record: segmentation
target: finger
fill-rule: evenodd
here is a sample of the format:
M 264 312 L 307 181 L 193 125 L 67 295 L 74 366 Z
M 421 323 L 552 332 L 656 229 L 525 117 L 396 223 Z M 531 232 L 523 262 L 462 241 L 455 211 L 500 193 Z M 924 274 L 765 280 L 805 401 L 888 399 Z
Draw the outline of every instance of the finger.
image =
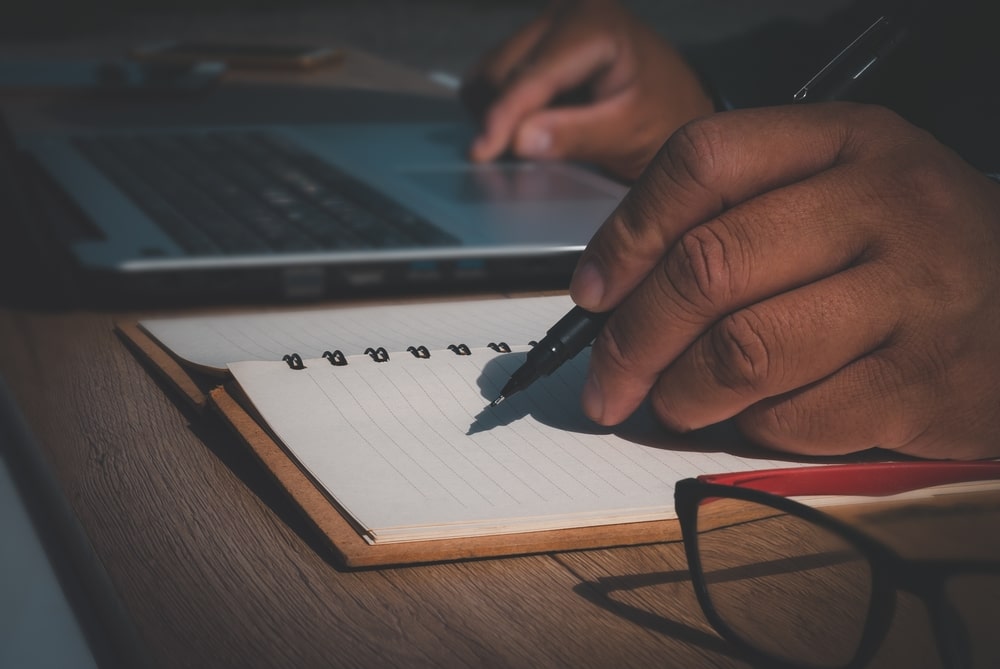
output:
M 935 408 L 922 393 L 923 389 L 905 382 L 914 380 L 900 377 L 900 367 L 884 349 L 857 360 L 820 382 L 785 395 L 765 400 L 745 410 L 736 420 L 741 431 L 756 443 L 777 450 L 815 455 L 839 455 L 878 447 L 893 450 L 919 441 L 921 435 L 932 429 L 931 420 Z
M 836 192 L 836 186 L 858 171 L 848 165 L 749 200 L 684 234 L 651 273 L 616 310 L 595 341 L 583 397 L 584 411 L 601 424 L 616 424 L 632 413 L 651 389 L 659 375 L 720 319 L 747 307 L 830 276 L 857 261 L 867 247 L 869 234 L 862 224 L 872 216 L 868 205 L 852 199 L 836 206 L 816 193 Z M 718 326 L 725 328 L 741 323 L 736 321 Z
M 852 129 L 859 114 L 873 113 L 856 106 L 841 103 L 738 111 L 713 115 L 689 123 L 673 134 L 616 210 L 594 236 L 578 263 L 569 291 L 577 304 L 595 312 L 611 309 L 632 291 L 683 233 L 728 208 L 751 197 L 807 177 L 833 165 L 851 149 Z
M 543 36 L 549 30 L 552 19 L 552 11 L 546 11 L 533 19 L 498 46 L 486 53 L 464 77 L 459 92 L 460 98 L 475 118 L 482 119 L 494 102 L 513 72 L 527 65 L 529 55 Z
M 784 451 L 830 456 L 876 447 L 922 458 L 979 459 L 995 451 L 995 401 L 997 385 L 994 375 L 981 375 L 985 350 L 948 326 L 936 336 L 927 331 L 927 324 L 910 323 L 898 330 L 881 346 L 819 382 L 754 404 L 735 418 L 742 432 L 759 444 Z M 927 346 L 928 335 L 938 346 Z
M 621 150 L 621 139 L 620 124 L 627 114 L 631 101 L 629 96 L 621 95 L 594 102 L 585 106 L 547 108 L 527 115 L 516 129 L 512 145 L 513 152 L 520 157 L 543 159 L 569 159 L 593 162 L 615 150 Z M 538 141 L 539 136 L 546 136 L 545 141 Z
M 610 65 L 614 55 L 610 43 L 605 40 L 576 41 L 558 36 L 551 36 L 537 50 L 530 67 L 520 70 L 508 83 L 484 118 L 483 131 L 471 146 L 470 155 L 473 160 L 489 160 L 498 156 L 510 145 L 516 130 L 525 117 L 546 107 L 560 94 L 579 86 Z M 533 141 L 537 151 L 544 151 L 549 137 L 539 134 Z
M 881 346 L 890 336 L 900 319 L 898 304 L 889 298 L 893 292 L 871 290 L 882 281 L 881 273 L 861 265 L 735 312 L 716 323 L 675 361 L 657 381 L 650 395 L 654 411 L 663 423 L 679 431 L 696 429 L 731 418 L 763 399 L 775 397 L 820 381 Z

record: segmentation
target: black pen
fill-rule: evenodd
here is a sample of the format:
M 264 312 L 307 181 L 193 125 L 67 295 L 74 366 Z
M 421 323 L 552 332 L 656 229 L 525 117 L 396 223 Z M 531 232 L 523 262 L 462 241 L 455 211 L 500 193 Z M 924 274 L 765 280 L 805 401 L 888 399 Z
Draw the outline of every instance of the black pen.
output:
M 594 313 L 577 306 L 572 309 L 549 330 L 544 338 L 528 352 L 525 362 L 514 372 L 497 397 L 489 406 L 494 407 L 515 393 L 526 388 L 539 378 L 549 375 L 564 363 L 574 357 L 593 341 L 611 312 Z
M 854 89 L 858 88 L 863 79 L 870 78 L 872 74 L 902 41 L 907 33 L 906 23 L 898 17 L 880 16 L 840 51 L 801 87 L 793 95 L 792 102 L 814 102 L 846 99 Z

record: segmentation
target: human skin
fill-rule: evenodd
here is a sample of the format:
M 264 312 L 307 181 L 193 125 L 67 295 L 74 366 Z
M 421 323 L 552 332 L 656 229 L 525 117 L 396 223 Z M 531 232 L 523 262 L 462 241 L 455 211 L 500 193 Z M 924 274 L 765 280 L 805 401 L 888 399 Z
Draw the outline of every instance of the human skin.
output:
M 877 446 L 921 457 L 965 459 L 1000 456 L 1000 303 L 1000 188 L 931 137 L 885 109 L 845 104 L 811 105 L 711 114 L 708 96 L 677 52 L 611 0 L 558 1 L 480 62 L 467 79 L 462 94 L 482 120 L 482 131 L 469 153 L 476 160 L 491 160 L 507 150 L 522 157 L 583 159 L 637 183 L 590 243 L 571 284 L 574 301 L 591 310 L 617 309 L 595 344 L 582 402 L 591 419 L 609 425 L 621 422 L 647 397 L 663 424 L 682 432 L 731 418 L 749 438 L 776 449 L 811 454 L 841 454 Z M 582 87 L 590 100 L 566 106 L 558 98 Z
M 490 161 L 508 151 L 517 157 L 538 159 L 570 159 L 592 163 L 625 180 L 635 179 L 670 134 L 684 122 L 713 111 L 713 104 L 697 77 L 676 50 L 617 3 L 606 0 L 577 0 L 552 3 L 545 11 L 495 49 L 486 54 L 463 81 L 462 97 L 481 121 L 481 130 L 468 152 L 473 161 Z M 568 104 L 567 96 L 577 98 Z
M 673 430 L 688 431 L 731 418 L 749 439 L 774 449 L 810 454 L 839 454 L 877 447 L 921 457 L 967 459 L 1000 456 L 1000 189 L 931 136 L 883 108 L 842 102 L 726 112 L 695 120 L 672 135 L 584 251 L 569 289 L 576 304 L 595 311 L 616 310 L 595 342 L 582 399 L 585 412 L 598 423 L 612 425 L 624 420 L 648 396 L 658 419 Z

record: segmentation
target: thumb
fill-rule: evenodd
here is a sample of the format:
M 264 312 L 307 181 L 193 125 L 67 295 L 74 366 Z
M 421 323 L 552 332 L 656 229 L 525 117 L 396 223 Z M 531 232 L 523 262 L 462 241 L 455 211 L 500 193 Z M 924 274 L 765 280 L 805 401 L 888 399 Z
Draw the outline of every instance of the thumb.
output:
M 595 163 L 611 169 L 621 176 L 636 178 L 641 169 L 653 156 L 666 137 L 656 137 L 644 142 L 642 130 L 630 127 L 636 123 L 623 95 L 594 102 L 585 106 L 546 108 L 526 116 L 515 130 L 512 145 L 512 152 L 521 158 L 574 160 Z

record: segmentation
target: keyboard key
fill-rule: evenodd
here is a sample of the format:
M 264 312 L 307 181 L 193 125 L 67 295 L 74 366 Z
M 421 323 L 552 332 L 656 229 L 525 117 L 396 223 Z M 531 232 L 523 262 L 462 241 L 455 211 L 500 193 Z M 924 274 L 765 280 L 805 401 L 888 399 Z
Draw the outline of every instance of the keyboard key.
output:
M 123 134 L 76 140 L 79 150 L 187 251 L 195 255 L 265 253 L 271 251 L 321 251 L 459 244 L 458 240 L 412 212 L 308 152 L 265 132 L 212 132 Z

